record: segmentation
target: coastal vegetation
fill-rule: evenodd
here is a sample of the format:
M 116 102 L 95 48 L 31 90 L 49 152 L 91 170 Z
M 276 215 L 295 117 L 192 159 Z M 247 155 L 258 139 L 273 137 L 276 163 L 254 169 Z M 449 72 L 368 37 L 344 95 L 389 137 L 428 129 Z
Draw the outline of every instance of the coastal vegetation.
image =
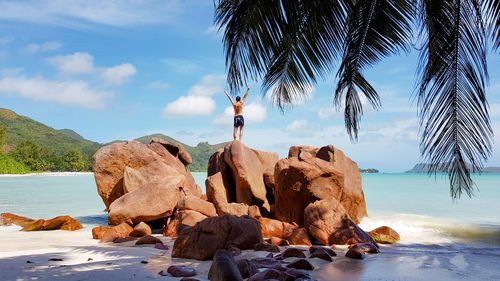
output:
M 420 149 L 425 162 L 431 163 L 430 172 L 446 171 L 449 177 L 451 196 L 455 199 L 464 194 L 472 196 L 474 185 L 470 173 L 480 170 L 492 152 L 493 132 L 490 121 L 487 99 L 485 94 L 488 77 L 486 52 L 490 45 L 496 52 L 500 46 L 500 0 L 475 1 L 454 0 L 450 1 L 350 1 L 346 0 L 338 1 L 243 1 L 221 0 L 215 2 L 215 23 L 223 33 L 224 52 L 226 56 L 227 80 L 232 91 L 237 91 L 251 81 L 262 81 L 262 93 L 270 91 L 272 100 L 282 109 L 304 98 L 318 79 L 327 80 L 336 69 L 336 87 L 333 100 L 335 106 L 343 108 L 346 129 L 352 140 L 357 141 L 364 104 L 361 100 L 366 99 L 368 104 L 376 109 L 382 105 L 379 93 L 364 74 L 367 70 L 386 57 L 413 49 L 420 53 L 417 69 L 416 98 L 418 104 L 421 130 Z
M 92 156 L 103 144 L 87 140 L 72 130 L 68 129 L 56 130 L 32 119 L 18 114 L 8 109 L 0 108 L 0 174 L 15 174 L 48 171 L 58 172 L 63 171 L 72 171 L 76 172 L 92 170 L 91 161 Z M 203 142 L 193 147 L 178 141 L 168 136 L 160 134 L 154 134 L 135 139 L 144 144 L 149 143 L 153 137 L 158 137 L 170 142 L 182 144 L 192 157 L 193 163 L 186 168 L 190 171 L 206 171 L 209 158 L 217 149 L 224 147 L 225 143 L 213 145 Z
M 359 171 L 362 173 L 379 173 L 379 170 L 377 169 L 371 168 L 365 169 L 361 169 L 360 167 Z

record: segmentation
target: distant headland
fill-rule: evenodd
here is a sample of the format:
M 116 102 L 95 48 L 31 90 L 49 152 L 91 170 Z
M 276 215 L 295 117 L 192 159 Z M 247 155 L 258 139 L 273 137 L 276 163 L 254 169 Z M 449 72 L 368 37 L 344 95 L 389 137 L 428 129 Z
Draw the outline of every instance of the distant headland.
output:
M 430 164 L 422 163 L 418 163 L 411 169 L 407 171 L 404 172 L 406 173 L 428 173 L 430 169 Z M 481 171 L 481 173 L 500 173 L 500 167 L 484 167 Z M 446 173 L 447 171 L 443 169 L 441 169 L 437 171 L 440 172 Z M 473 167 L 469 167 L 470 169 Z

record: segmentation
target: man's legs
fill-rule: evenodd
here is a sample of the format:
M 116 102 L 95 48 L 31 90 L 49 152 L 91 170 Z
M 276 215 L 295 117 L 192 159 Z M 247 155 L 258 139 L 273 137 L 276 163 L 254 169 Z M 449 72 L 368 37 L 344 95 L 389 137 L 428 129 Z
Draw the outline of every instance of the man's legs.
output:
M 238 129 L 238 127 L 234 126 L 233 139 L 234 140 L 236 140 L 237 133 Z M 241 139 L 241 136 L 240 137 Z
M 240 130 L 239 137 L 240 141 L 241 141 L 243 134 L 243 132 L 244 126 L 240 126 Z

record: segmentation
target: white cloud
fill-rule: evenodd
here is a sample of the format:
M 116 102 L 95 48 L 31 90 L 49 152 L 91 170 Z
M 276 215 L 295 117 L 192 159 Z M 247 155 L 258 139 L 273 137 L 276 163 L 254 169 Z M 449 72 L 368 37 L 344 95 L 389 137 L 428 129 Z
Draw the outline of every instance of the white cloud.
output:
M 314 97 L 314 92 L 315 94 L 316 89 L 315 87 L 311 85 L 306 85 L 304 93 L 300 96 L 294 97 L 289 105 L 293 106 L 297 105 L 301 105 L 310 100 Z M 272 88 L 267 91 L 266 95 L 265 95 L 270 102 L 274 104 L 277 104 L 276 100 L 276 96 L 274 94 L 275 87 L 273 86 Z
M 13 37 L 7 36 L 3 37 L 1 37 L 0 40 L 0 45 L 6 45 L 10 43 L 14 40 Z
M 170 84 L 162 81 L 157 80 L 152 82 L 148 85 L 149 88 L 154 89 L 165 90 L 170 88 L 171 86 Z
M 261 101 L 257 101 L 244 106 L 244 110 L 243 117 L 244 115 L 245 124 L 255 124 L 264 122 L 267 115 L 267 109 L 259 102 Z M 234 110 L 232 106 L 230 106 L 225 108 L 224 113 L 217 116 L 215 118 L 213 121 L 214 124 L 222 126 L 227 126 L 233 124 Z
M 245 119 L 250 123 L 260 123 L 264 122 L 265 118 L 266 118 L 267 112 L 266 108 L 259 102 L 255 102 L 249 104 L 244 107 L 244 111 Z
M 201 66 L 197 63 L 193 61 L 189 60 L 172 58 L 167 58 L 169 59 L 162 59 L 161 61 L 166 64 L 168 68 L 176 72 L 183 73 L 191 74 L 201 69 Z
M 287 126 L 285 130 L 289 137 L 295 137 L 302 138 L 307 137 L 312 137 L 316 134 L 319 129 L 319 125 L 308 122 L 310 121 L 304 120 L 296 120 L 291 123 L 291 124 Z
M 85 28 L 92 24 L 96 24 L 114 26 L 128 26 L 148 24 L 167 23 L 173 23 L 189 4 L 178 0 L 152 0 L 148 1 L 126 0 L 109 0 L 105 1 L 95 0 L 29 0 L 27 1 L 2 1 L 0 4 L 0 19 L 21 22 L 62 26 L 66 28 Z
M 188 95 L 201 96 L 211 96 L 214 94 L 223 92 L 223 87 L 222 89 L 221 85 L 224 85 L 225 80 L 225 76 L 221 75 L 207 75 L 202 78 L 200 82 L 189 89 L 188 94 Z
M 54 41 L 49 41 L 39 44 L 30 44 L 24 48 L 24 50 L 30 53 L 34 53 L 51 51 L 59 49 L 62 45 L 60 42 Z
M 132 64 L 128 63 L 124 63 L 119 65 L 112 67 L 104 69 L 104 70 L 101 75 L 103 79 L 104 79 L 106 83 L 114 85 L 120 85 L 126 82 L 129 78 L 130 77 L 136 74 L 136 69 Z
M 92 109 L 100 109 L 105 107 L 104 99 L 112 97 L 113 93 L 108 91 L 101 91 L 90 88 L 86 82 L 82 81 L 68 81 L 62 82 L 50 81 L 40 77 L 28 78 L 24 76 L 17 77 L 5 77 L 0 80 L 0 92 L 4 93 L 17 95 L 35 100 L 44 101 L 53 101 L 63 104 L 74 105 Z
M 209 115 L 214 111 L 216 107 L 216 103 L 212 98 L 204 96 L 181 96 L 175 101 L 170 103 L 164 108 L 163 113 L 163 117 L 176 118 L 185 118 L 192 117 L 200 115 L 202 116 Z
M 59 55 L 48 59 L 49 63 L 53 65 L 61 72 L 67 74 L 79 74 L 95 72 L 94 71 L 93 57 L 87 53 L 77 52 L 70 55 Z

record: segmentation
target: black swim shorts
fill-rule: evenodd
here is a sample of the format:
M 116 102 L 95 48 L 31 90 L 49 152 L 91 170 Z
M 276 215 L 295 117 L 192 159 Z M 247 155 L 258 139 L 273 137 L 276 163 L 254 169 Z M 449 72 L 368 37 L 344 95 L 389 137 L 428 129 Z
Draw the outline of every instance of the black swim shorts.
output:
M 234 127 L 237 127 L 244 126 L 244 119 L 242 115 L 237 115 L 239 116 L 234 116 Z

